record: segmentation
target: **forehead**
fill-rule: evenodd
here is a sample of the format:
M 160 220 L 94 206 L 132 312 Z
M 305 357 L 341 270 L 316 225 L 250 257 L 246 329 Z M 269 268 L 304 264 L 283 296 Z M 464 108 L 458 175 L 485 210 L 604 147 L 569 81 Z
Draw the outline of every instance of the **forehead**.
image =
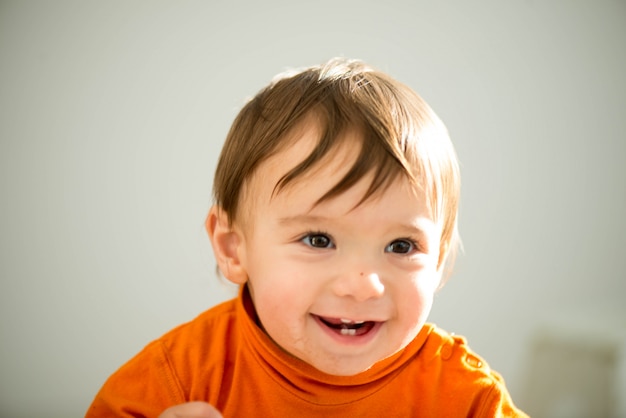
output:
M 298 210 L 309 211 L 323 203 L 320 199 L 325 196 L 327 192 L 335 187 L 354 165 L 361 151 L 363 141 L 361 132 L 356 129 L 349 129 L 339 135 L 332 147 L 320 160 L 283 187 L 279 186 L 284 176 L 308 157 L 315 149 L 320 139 L 321 131 L 320 125 L 311 120 L 301 124 L 289 134 L 290 138 L 285 138 L 283 147 L 259 165 L 242 190 L 242 209 L 248 214 L 248 218 L 260 209 L 259 204 L 267 207 L 279 204 L 288 205 L 292 204 L 307 205 Z M 371 199 L 378 199 L 387 188 L 382 186 L 376 193 L 368 195 L 368 189 L 375 179 L 375 173 L 369 166 L 367 171 L 357 182 L 329 200 L 342 195 L 350 195 L 353 203 L 346 211 L 353 209 Z M 424 199 L 424 194 L 422 189 L 411 184 L 405 176 L 398 174 L 396 183 L 401 183 L 403 192 L 408 196 L 417 197 L 420 201 Z
M 242 196 L 246 204 L 262 201 L 269 202 L 278 195 L 284 193 L 289 194 L 290 189 L 297 188 L 307 181 L 314 180 L 316 185 L 327 190 L 333 187 L 329 174 L 345 174 L 355 161 L 360 149 L 359 133 L 355 130 L 348 130 L 340 135 L 337 142 L 321 160 L 284 187 L 279 190 L 278 185 L 283 177 L 307 158 L 315 150 L 321 135 L 321 129 L 318 123 L 310 119 L 300 124 L 283 140 L 283 144 L 275 153 L 259 164 L 255 171 L 246 183 Z M 321 175 L 323 171 L 325 175 Z

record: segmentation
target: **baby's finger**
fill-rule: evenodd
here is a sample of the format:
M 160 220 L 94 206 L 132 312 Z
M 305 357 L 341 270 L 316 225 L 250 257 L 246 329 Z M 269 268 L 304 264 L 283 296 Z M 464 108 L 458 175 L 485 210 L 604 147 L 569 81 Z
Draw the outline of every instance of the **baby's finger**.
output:
M 217 409 L 216 409 L 211 405 L 205 402 L 196 401 L 194 402 L 190 402 L 174 406 L 167 409 L 158 417 L 160 418 L 222 418 L 222 416 Z

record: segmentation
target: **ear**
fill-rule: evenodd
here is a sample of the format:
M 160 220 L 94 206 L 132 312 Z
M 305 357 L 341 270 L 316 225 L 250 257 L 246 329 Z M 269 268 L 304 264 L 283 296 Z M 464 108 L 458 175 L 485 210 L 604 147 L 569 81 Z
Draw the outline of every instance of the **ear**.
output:
M 240 230 L 231 225 L 228 215 L 218 206 L 214 205 L 210 210 L 205 223 L 206 230 L 209 236 L 217 263 L 220 270 L 227 279 L 236 284 L 242 284 L 246 282 L 248 278 L 246 270 L 242 263 L 241 256 L 244 244 L 242 234 Z

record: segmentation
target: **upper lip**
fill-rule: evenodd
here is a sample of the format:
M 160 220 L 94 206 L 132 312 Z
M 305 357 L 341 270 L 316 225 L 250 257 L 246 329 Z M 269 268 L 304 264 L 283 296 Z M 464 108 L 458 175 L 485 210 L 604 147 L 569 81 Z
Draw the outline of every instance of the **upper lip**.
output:
M 326 315 L 312 314 L 323 320 L 338 321 L 348 324 L 360 324 L 366 322 L 384 322 L 384 320 L 368 318 L 366 316 L 352 315 Z

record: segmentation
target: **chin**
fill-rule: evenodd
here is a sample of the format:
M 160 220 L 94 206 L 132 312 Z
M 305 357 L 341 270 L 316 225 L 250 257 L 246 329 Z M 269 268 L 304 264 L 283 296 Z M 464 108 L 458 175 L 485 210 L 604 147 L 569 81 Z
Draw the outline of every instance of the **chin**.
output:
M 312 364 L 315 368 L 327 374 L 337 376 L 351 376 L 359 374 L 368 370 L 376 363 L 371 363 L 363 364 L 363 362 L 358 362 L 358 364 L 348 364 L 344 361 L 338 360 L 342 365 L 324 363 L 326 364 Z

